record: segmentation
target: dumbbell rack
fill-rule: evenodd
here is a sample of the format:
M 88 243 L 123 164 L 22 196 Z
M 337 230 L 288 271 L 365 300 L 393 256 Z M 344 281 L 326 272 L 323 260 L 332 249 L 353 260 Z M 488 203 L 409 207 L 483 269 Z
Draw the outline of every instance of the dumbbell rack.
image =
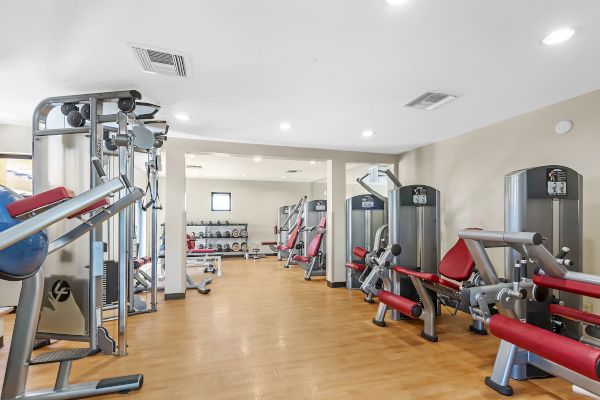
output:
M 216 237 L 215 235 L 217 231 L 222 232 L 227 231 L 232 232 L 235 228 L 239 231 L 244 230 L 248 232 L 248 223 L 208 223 L 188 223 L 186 227 L 186 234 L 190 235 L 195 234 L 196 247 L 201 244 L 206 249 L 211 243 L 216 250 L 216 244 L 229 244 L 230 246 L 235 242 L 248 244 L 248 235 L 244 237 Z M 246 251 L 225 251 L 212 253 L 215 255 L 220 255 L 225 257 L 230 256 L 247 256 L 249 249 Z M 212 233 L 214 237 L 207 237 Z M 200 233 L 202 233 L 203 237 L 199 237 Z

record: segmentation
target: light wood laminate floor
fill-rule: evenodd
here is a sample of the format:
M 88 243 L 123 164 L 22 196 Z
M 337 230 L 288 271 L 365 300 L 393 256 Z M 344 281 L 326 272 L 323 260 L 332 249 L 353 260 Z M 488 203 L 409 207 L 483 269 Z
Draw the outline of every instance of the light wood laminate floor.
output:
M 453 317 L 445 310 L 439 321 L 439 343 L 429 343 L 420 337 L 421 321 L 391 322 L 384 329 L 371 324 L 377 305 L 363 303 L 361 292 L 327 288 L 322 277 L 305 283 L 300 269 L 283 270 L 273 257 L 256 261 L 235 259 L 223 261 L 223 277 L 214 281 L 210 295 L 202 295 L 190 289 L 185 300 L 160 301 L 158 313 L 129 317 L 129 355 L 121 358 L 99 355 L 74 363 L 71 382 L 142 372 L 146 376 L 143 390 L 127 395 L 106 396 L 101 399 L 372 399 L 503 399 L 483 383 L 484 377 L 490 374 L 498 343 L 492 336 L 481 337 L 467 332 L 468 320 L 465 316 Z M 573 394 L 567 382 L 553 378 L 526 382 L 512 382 L 517 399 L 560 399 L 583 398 Z M 32 366 L 28 388 L 53 386 L 57 365 Z M 8 350 L 8 345 L 0 353 L 0 372 L 3 376 Z M 6 318 L 6 338 L 9 343 L 14 315 Z M 51 348 L 59 348 L 66 344 L 58 342 Z

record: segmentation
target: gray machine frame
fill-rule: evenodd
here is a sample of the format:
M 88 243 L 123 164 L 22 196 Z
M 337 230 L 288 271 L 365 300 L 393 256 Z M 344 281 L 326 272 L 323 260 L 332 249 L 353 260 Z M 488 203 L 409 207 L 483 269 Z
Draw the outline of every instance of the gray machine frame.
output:
M 505 230 L 512 232 L 540 232 L 546 239 L 543 245 L 552 253 L 558 253 L 563 246 L 569 246 L 570 270 L 580 272 L 583 264 L 583 177 L 571 168 L 558 165 L 546 165 L 512 172 L 505 176 Z M 546 303 L 538 302 L 526 302 L 521 317 L 526 321 L 547 330 L 564 330 L 564 334 L 572 338 L 579 338 L 581 334 L 580 324 L 566 319 L 552 318 L 547 309 L 549 298 Z M 513 276 L 514 266 L 522 262 L 524 255 L 508 247 L 505 251 L 505 275 L 510 282 L 520 279 Z M 516 366 L 513 375 L 515 379 L 549 376 L 546 372 L 541 372 L 531 364 Z M 558 299 L 569 307 L 582 310 L 582 296 L 561 291 Z M 529 261 L 522 272 L 524 277 L 532 277 L 537 266 Z
M 393 260 L 393 264 L 427 273 L 437 274 L 440 260 L 440 192 L 431 186 L 423 185 L 407 185 L 395 189 L 389 192 L 388 201 L 388 221 L 389 243 L 398 244 L 402 247 L 402 253 Z M 420 296 L 410 278 L 393 271 L 391 276 L 392 288 L 393 293 L 416 301 Z M 392 320 L 399 320 L 407 318 L 396 310 L 392 310 Z M 377 315 L 382 315 L 386 312 L 381 310 Z
M 386 225 L 387 220 L 386 205 L 386 201 L 369 194 L 364 195 L 359 195 L 348 198 L 346 202 L 346 262 L 362 262 L 354 254 L 354 247 L 360 247 L 364 248 L 368 251 L 375 251 L 382 247 L 385 247 L 385 243 L 376 243 L 376 237 L 380 227 Z M 354 273 L 353 270 L 347 269 L 346 274 L 346 288 L 351 289 L 359 289 L 361 284 L 359 275 Z

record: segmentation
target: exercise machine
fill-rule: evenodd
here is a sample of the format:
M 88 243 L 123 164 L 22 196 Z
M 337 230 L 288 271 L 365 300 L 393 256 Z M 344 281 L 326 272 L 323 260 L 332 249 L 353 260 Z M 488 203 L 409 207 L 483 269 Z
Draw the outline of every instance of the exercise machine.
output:
M 354 248 L 359 247 L 363 248 L 369 251 L 375 251 L 385 246 L 385 239 L 382 228 L 386 223 L 387 215 L 384 201 L 370 194 L 354 196 L 346 200 L 346 262 L 347 271 L 346 288 L 351 289 L 360 288 L 360 274 L 364 271 L 364 257 L 360 257 L 354 254 Z
M 93 189 L 103 181 L 117 178 L 127 181 L 128 186 L 133 187 L 134 155 L 136 149 L 148 149 L 155 146 L 155 141 L 163 139 L 160 134 L 156 135 L 146 126 L 164 127 L 167 123 L 153 119 L 159 106 L 141 102 L 142 95 L 135 90 L 62 96 L 45 99 L 37 105 L 33 115 L 33 193 L 38 194 L 49 190 L 59 184 L 78 193 Z M 54 252 L 47 257 L 43 266 L 45 286 L 36 338 L 46 342 L 52 339 L 87 342 L 92 352 L 98 349 L 107 354 L 125 355 L 127 351 L 126 334 L 126 319 L 131 306 L 128 295 L 129 281 L 136 255 L 134 245 L 134 201 L 115 220 L 109 219 L 106 225 L 100 224 L 85 233 L 78 246 Z M 77 225 L 77 219 L 64 219 L 48 227 L 48 236 L 51 241 Z M 102 325 L 106 311 L 117 310 L 118 333 L 116 342 Z M 109 268 L 117 279 L 112 281 L 116 286 L 113 290 L 116 295 L 115 301 L 108 305 L 103 298 L 109 288 L 104 286 Z M 101 178 L 97 172 L 101 167 L 108 174 Z M 128 194 L 121 190 L 115 197 L 124 198 Z
M 297 254 L 293 256 L 293 260 L 297 261 L 305 271 L 304 279 L 310 281 L 312 276 L 324 276 L 326 269 L 326 255 L 323 251 L 323 239 L 326 229 L 326 218 L 324 215 L 319 222 L 318 226 L 311 228 L 314 232 L 311 241 L 306 250 L 305 255 L 301 255 Z
M 299 215 L 302 211 L 304 202 L 308 199 L 304 195 L 297 203 L 292 206 L 286 205 L 279 208 L 278 213 L 277 224 L 274 229 L 274 232 L 277 238 L 277 243 L 274 250 L 277 252 L 278 261 L 281 261 L 285 258 L 289 258 L 289 250 L 286 249 L 289 236 L 296 225 Z
M 29 198 L 24 198 L 4 187 L 0 187 L 0 278 L 15 281 L 23 281 L 1 395 L 2 400 L 15 399 L 75 399 L 111 393 L 124 393 L 142 388 L 143 375 L 139 374 L 105 379 L 88 383 L 69 384 L 69 378 L 72 362 L 101 352 L 96 344 L 90 343 L 89 347 L 68 349 L 48 352 L 32 356 L 35 339 L 46 290 L 44 286 L 44 267 L 48 266 L 50 255 L 76 250 L 69 244 L 79 238 L 87 236 L 115 214 L 122 217 L 128 207 L 144 195 L 139 188 L 131 187 L 125 175 L 108 180 L 99 162 L 94 161 L 92 172 L 98 180 L 98 184 L 76 196 L 73 191 L 64 187 L 57 187 L 43 192 L 39 191 Z M 59 362 L 58 374 L 53 388 L 31 391 L 25 390 L 30 366 Z M 64 283 L 50 287 L 54 306 L 71 301 L 71 288 Z M 79 221 L 61 232 L 54 230 L 52 239 L 49 230 L 66 221 Z M 107 199 L 116 194 L 120 197 L 111 204 Z M 124 268 L 120 277 L 124 285 L 127 276 Z M 92 214 L 87 219 L 83 219 L 86 214 Z
M 491 376 L 485 378 L 485 383 L 500 394 L 513 395 L 513 389 L 509 384 L 510 378 L 524 380 L 530 377 L 521 373 L 527 365 L 547 374 L 562 378 L 574 384 L 574 390 L 596 397 L 600 395 L 600 341 L 590 336 L 571 337 L 539 326 L 523 317 L 534 302 L 545 307 L 547 314 L 554 315 L 584 326 L 594 328 L 600 324 L 600 316 L 565 305 L 552 293 L 557 291 L 561 294 L 568 293 L 573 295 L 600 298 L 600 276 L 570 270 L 569 249 L 564 247 L 554 256 L 547 248 L 545 235 L 538 232 L 518 232 L 463 230 L 458 233 L 465 242 L 483 276 L 487 277 L 485 286 L 471 288 L 468 295 L 473 306 L 472 315 L 487 325 L 491 333 L 501 340 Z M 510 273 L 512 282 L 503 282 L 499 278 L 486 249 L 501 247 L 518 252 L 525 259 L 514 264 Z M 495 304 L 498 314 L 488 304 Z M 529 263 L 535 266 L 531 272 Z

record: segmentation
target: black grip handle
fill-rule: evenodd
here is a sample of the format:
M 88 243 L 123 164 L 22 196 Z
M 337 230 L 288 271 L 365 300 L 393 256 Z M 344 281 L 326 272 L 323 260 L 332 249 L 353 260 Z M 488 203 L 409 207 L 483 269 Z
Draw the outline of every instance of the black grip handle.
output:
M 102 164 L 98 158 L 94 157 L 92 159 L 92 163 L 97 173 L 100 178 L 106 178 L 106 173 L 103 168 Z
M 558 259 L 564 259 L 567 254 L 569 253 L 570 249 L 567 247 L 562 247 L 556 257 Z

